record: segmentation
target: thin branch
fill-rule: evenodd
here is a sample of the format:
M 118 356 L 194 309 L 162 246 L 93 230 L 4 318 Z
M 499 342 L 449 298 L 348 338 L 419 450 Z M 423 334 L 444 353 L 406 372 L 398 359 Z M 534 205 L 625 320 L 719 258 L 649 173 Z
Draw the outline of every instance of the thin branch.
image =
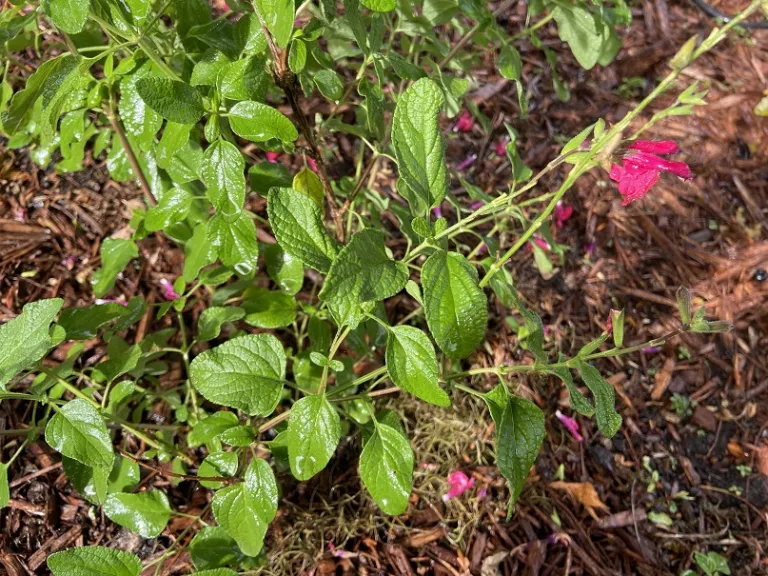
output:
M 220 482 L 230 484 L 237 483 L 243 481 L 239 478 L 231 477 L 223 477 L 215 476 L 209 477 L 180 474 L 165 470 L 150 464 L 118 448 L 117 451 L 124 457 L 135 462 L 139 465 L 153 471 L 161 476 L 177 478 L 184 480 L 200 481 Z
M 113 130 L 117 134 L 123 148 L 133 171 L 140 183 L 148 202 L 152 206 L 156 206 L 157 202 L 152 193 L 148 182 L 140 166 L 129 142 L 123 129 L 120 121 L 117 117 L 115 109 L 114 100 L 110 98 L 110 105 L 106 112 Z

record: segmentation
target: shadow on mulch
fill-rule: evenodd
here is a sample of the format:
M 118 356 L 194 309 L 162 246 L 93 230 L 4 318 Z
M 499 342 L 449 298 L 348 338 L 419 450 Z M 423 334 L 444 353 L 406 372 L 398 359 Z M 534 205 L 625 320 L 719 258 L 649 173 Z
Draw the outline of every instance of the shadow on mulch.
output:
M 670 117 L 653 127 L 647 137 L 677 140 L 697 177 L 692 181 L 663 180 L 646 199 L 625 208 L 605 173 L 597 170 L 581 179 L 566 200 L 576 212 L 555 237 L 569 248 L 564 264 L 544 280 L 527 254 L 517 259 L 512 270 L 518 290 L 544 318 L 551 352 L 572 353 L 603 330 L 611 308 L 627 310 L 626 341 L 643 342 L 677 328 L 674 291 L 683 284 L 706 303 L 708 315 L 732 321 L 736 329 L 726 336 L 679 335 L 660 350 L 600 362 L 614 387 L 625 424 L 612 441 L 600 436 L 593 422 L 581 419 L 584 442 L 576 443 L 558 424 L 553 412 L 568 405 L 560 384 L 549 378 L 519 378 L 519 390 L 547 411 L 547 440 L 511 519 L 505 520 L 507 491 L 493 464 L 490 420 L 476 401 L 456 396 L 450 411 L 414 404 L 402 397 L 388 401 L 406 414 L 417 455 L 414 493 L 408 514 L 397 518 L 382 517 L 361 489 L 355 472 L 356 442 L 345 440 L 330 468 L 308 484 L 285 483 L 280 512 L 268 535 L 269 573 L 365 574 L 590 574 L 677 574 L 694 566 L 693 552 L 713 550 L 727 556 L 732 574 L 768 574 L 765 550 L 768 532 L 768 368 L 763 350 L 768 342 L 768 221 L 768 121 L 751 113 L 766 86 L 768 32 L 756 32 L 752 38 L 726 42 L 684 72 L 683 84 L 697 80 L 709 87 L 708 105 L 689 117 Z M 560 71 L 572 95 L 568 104 L 557 101 L 541 52 L 523 49 L 524 74 L 531 101 L 530 117 L 521 119 L 514 92 L 496 73 L 492 56 L 477 70 L 474 101 L 497 129 L 489 137 L 479 131 L 451 137 L 448 148 L 451 167 L 475 153 L 479 157 L 463 175 L 487 192 L 506 187 L 510 167 L 492 152 L 506 120 L 521 133 L 524 159 L 535 172 L 556 155 L 564 140 L 599 118 L 616 121 L 650 90 L 677 48 L 693 33 L 705 33 L 713 24 L 697 11 L 657 0 L 642 3 L 615 64 L 587 72 L 579 68 L 557 41 Z M 0 164 L 0 319 L 7 319 L 31 299 L 60 296 L 70 305 L 90 303 L 89 275 L 97 266 L 101 239 L 123 232 L 133 208 L 139 206 L 138 191 L 110 183 L 102 165 L 81 174 L 59 176 L 33 167 L 25 157 L 8 150 Z M 70 488 L 55 455 L 40 441 L 10 468 L 11 506 L 0 512 L 0 563 L 11 576 L 44 572 L 46 555 L 71 545 L 94 544 L 117 546 L 151 559 L 162 553 L 189 524 L 186 518 L 174 518 L 163 536 L 147 542 L 110 523 Z M 142 259 L 118 281 L 118 292 L 155 299 L 159 278 L 177 276 L 181 265 L 180 251 L 154 236 L 142 242 Z M 508 312 L 496 304 L 485 348 L 470 359 L 475 366 L 522 361 L 525 356 L 505 321 Z M 210 493 L 186 481 L 175 487 L 152 472 L 142 482 L 167 489 L 177 510 L 194 515 L 205 509 Z M 590 510 L 551 483 L 557 479 L 592 484 L 607 509 Z M 475 478 L 476 486 L 459 500 L 442 503 L 447 473 L 459 467 Z M 22 404 L 4 403 L 0 412 L 0 430 L 16 428 L 25 416 Z M 192 568 L 186 553 L 166 561 L 162 574 L 188 573 Z M 383 166 L 372 188 L 388 186 L 393 167 Z M 520 29 L 524 4 L 508 18 L 510 31 Z M 675 97 L 672 93 L 661 98 L 636 126 Z M 15 440 L 0 435 L 3 456 L 15 450 Z M 563 171 L 547 177 L 540 189 L 558 185 Z M 333 136 L 340 151 L 351 147 L 345 136 Z M 471 383 L 480 389 L 496 383 L 487 377 Z M 392 317 L 407 313 L 393 308 Z

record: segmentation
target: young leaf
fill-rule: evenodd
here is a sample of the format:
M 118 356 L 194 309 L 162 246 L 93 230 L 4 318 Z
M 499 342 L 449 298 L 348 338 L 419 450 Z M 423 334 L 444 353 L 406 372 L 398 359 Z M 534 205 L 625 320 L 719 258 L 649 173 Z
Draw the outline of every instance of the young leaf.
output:
M 215 248 L 222 263 L 232 268 L 241 276 L 246 276 L 252 273 L 257 267 L 258 255 L 258 246 L 256 238 L 256 231 L 254 223 L 245 211 L 242 211 L 236 220 L 229 222 L 221 215 L 216 215 L 207 223 L 207 238 L 211 245 Z
M 197 90 L 186 83 L 165 78 L 146 77 L 138 80 L 136 84 L 136 89 L 139 95 L 150 108 L 169 121 L 181 124 L 195 124 L 203 116 L 204 110 L 201 97 Z
M 256 556 L 261 551 L 268 524 L 273 520 L 277 510 L 278 494 L 277 485 L 271 467 L 262 459 L 254 458 L 249 465 L 245 475 L 245 481 L 219 490 L 214 495 L 212 507 L 217 522 L 236 542 L 241 551 L 248 556 Z
M 143 151 L 149 149 L 154 141 L 155 136 L 162 126 L 162 119 L 160 115 L 148 106 L 139 95 L 136 86 L 139 80 L 150 76 L 153 72 L 153 64 L 148 61 L 131 73 L 121 78 L 119 83 L 120 95 L 118 106 L 118 111 L 126 132 L 131 138 L 131 142 L 135 142 Z M 186 134 L 188 139 L 189 129 Z
M 124 551 L 98 546 L 82 546 L 61 551 L 50 555 L 47 559 L 47 566 L 55 576 L 139 576 L 142 569 L 142 563 L 136 555 Z
M 590 417 L 594 415 L 594 408 L 590 402 L 575 385 L 569 368 L 565 367 L 555 368 L 550 370 L 552 374 L 556 375 L 565 385 L 570 397 L 570 405 L 571 409 L 583 415 Z M 560 357 L 560 362 L 564 361 L 564 357 Z
M 624 334 L 624 318 L 625 316 L 623 308 L 621 311 L 611 310 L 612 323 L 612 327 L 614 346 L 617 348 L 621 348 L 623 344 Z
M 94 273 L 91 282 L 94 293 L 97 297 L 101 298 L 114 287 L 117 275 L 123 270 L 132 259 L 138 257 L 138 246 L 131 240 L 119 238 L 107 238 L 102 243 L 100 248 L 101 264 L 101 268 Z
M 115 457 L 110 437 L 103 419 L 94 406 L 87 400 L 79 398 L 69 402 L 60 408 L 48 422 L 45 432 L 45 440 L 53 449 L 68 457 L 88 466 L 101 469 L 107 473 L 111 471 Z
M 206 526 L 201 529 L 192 540 L 188 548 L 192 561 L 197 569 L 204 570 L 227 566 L 239 565 L 244 558 L 235 541 L 221 526 Z
M 424 78 L 416 82 L 408 88 L 398 101 L 393 118 L 392 137 L 401 178 L 411 194 L 418 198 L 417 206 L 411 205 L 412 212 L 420 213 L 439 204 L 446 195 L 448 183 L 444 145 L 439 131 L 438 116 L 444 102 L 443 94 L 439 87 L 431 80 Z
M 292 185 L 293 189 L 303 193 L 308 196 L 316 203 L 323 213 L 325 209 L 324 204 L 324 191 L 322 183 L 319 177 L 308 167 L 303 167 L 296 175 L 293 179 Z
M 190 379 L 194 387 L 209 401 L 241 410 L 250 415 L 268 416 L 273 411 L 281 396 L 286 367 L 286 356 L 280 341 L 271 334 L 253 334 L 236 338 L 198 355 L 192 362 L 190 368 Z
M 340 322 L 349 323 L 354 329 L 360 321 L 360 314 L 357 308 L 358 304 L 370 301 L 380 301 L 395 295 L 404 288 L 409 276 L 407 267 L 404 263 L 394 261 L 387 255 L 385 247 L 385 234 L 377 230 L 367 229 L 355 233 L 333 262 L 322 289 L 319 294 L 320 299 L 333 304 L 339 310 L 343 311 Z
M 255 142 L 263 142 L 275 138 L 287 143 L 295 141 L 298 137 L 297 129 L 291 121 L 277 110 L 265 104 L 252 101 L 240 101 L 229 110 L 229 120 L 233 131 L 243 138 Z
M 190 86 L 197 86 L 202 85 L 207 86 L 215 86 L 219 72 L 228 64 L 231 62 L 229 58 L 219 50 L 212 48 L 205 52 L 194 66 L 190 79 Z
M 386 352 L 386 365 L 389 376 L 395 385 L 421 399 L 439 406 L 450 406 L 450 400 L 445 391 L 441 389 L 438 383 L 438 364 L 434 348 L 427 335 L 422 331 L 414 327 L 406 326 L 395 326 L 389 329 Z
M 435 252 L 425 263 L 422 270 L 422 283 L 426 317 L 429 328 L 441 350 L 452 358 L 464 358 L 471 354 L 483 339 L 487 322 L 487 303 L 485 294 L 477 285 L 478 281 L 477 272 L 461 254 L 439 250 Z
M 302 72 L 306 64 L 307 56 L 307 48 L 305 42 L 297 38 L 292 41 L 288 58 L 288 64 L 289 68 L 294 74 L 298 74 Z
M 262 248 L 266 264 L 267 271 L 270 277 L 281 290 L 290 295 L 294 295 L 300 291 L 304 280 L 304 269 L 301 262 L 283 250 L 279 244 L 265 244 Z
M 187 437 L 187 442 L 190 448 L 195 448 L 204 444 L 209 443 L 215 440 L 222 434 L 228 430 L 239 425 L 239 421 L 237 417 L 233 412 L 220 411 L 197 422 Z
M 285 251 L 307 265 L 323 273 L 327 273 L 336 254 L 335 244 L 326 231 L 322 214 L 316 203 L 304 194 L 290 188 L 272 188 L 269 195 L 268 206 L 269 220 L 278 242 Z
M 295 5 L 293 0 L 254 0 L 254 6 L 263 21 L 279 47 L 283 49 L 287 48 L 293 29 L 295 10 Z
M 295 320 L 297 313 L 297 305 L 296 300 L 292 295 L 279 291 L 272 291 L 265 288 L 254 287 L 247 290 L 244 294 L 243 308 L 246 313 L 245 322 L 252 326 L 269 329 L 273 329 L 288 326 Z
M 227 322 L 234 322 L 241 319 L 245 316 L 245 311 L 240 308 L 232 306 L 222 307 L 214 306 L 206 309 L 201 313 L 198 322 L 198 334 L 196 338 L 197 341 L 207 341 L 212 340 L 218 337 L 223 324 Z
M 302 397 L 292 406 L 287 431 L 289 461 L 292 474 L 299 480 L 307 480 L 323 470 L 335 452 L 337 446 L 341 436 L 341 424 L 339 415 L 324 395 L 316 395 Z
M 335 71 L 324 69 L 316 73 L 313 77 L 314 81 L 322 95 L 328 99 L 334 101 L 339 101 L 343 94 L 344 87 L 339 76 Z
M 509 481 L 511 494 L 510 501 L 510 507 L 517 500 L 523 488 L 526 479 L 541 447 L 545 434 L 544 414 L 534 403 L 529 400 L 515 396 L 509 396 L 507 402 L 497 426 L 497 464 L 502 475 Z
M 274 187 L 290 187 L 292 180 L 291 174 L 283 164 L 268 162 L 256 163 L 249 168 L 248 174 L 250 186 L 252 190 L 264 196 L 268 195 L 270 189 Z
M 73 488 L 89 501 L 97 505 L 103 505 L 106 500 L 107 492 L 107 472 L 100 468 L 93 468 L 80 463 L 76 460 L 64 456 L 62 460 L 64 470 Z
M 520 54 L 517 49 L 510 45 L 505 44 L 501 50 L 498 62 L 499 71 L 503 77 L 512 80 L 520 81 L 522 77 L 522 63 Z
M 407 439 L 397 430 L 385 424 L 378 423 L 372 436 L 365 444 L 359 460 L 359 474 L 364 485 L 380 508 L 387 514 L 396 515 L 403 513 L 407 508 L 412 486 L 413 463 L 414 459 L 411 447 Z
M 45 356 L 52 344 L 48 328 L 63 304 L 64 300 L 56 298 L 40 300 L 26 304 L 20 315 L 0 326 L 0 391 L 4 390 L 7 383 L 20 372 Z
M 185 256 L 182 277 L 186 283 L 190 283 L 196 279 L 201 269 L 205 266 L 212 263 L 216 258 L 216 249 L 212 246 L 208 236 L 207 229 L 208 227 L 206 222 L 202 222 L 195 226 L 192 236 L 186 243 L 184 249 Z
M 239 464 L 239 460 L 237 452 L 213 452 L 204 459 L 198 470 L 197 476 L 202 477 L 233 477 L 237 472 Z M 214 489 L 219 489 L 224 483 L 217 481 L 202 481 L 201 479 L 200 484 L 204 487 Z
M 110 520 L 122 526 L 127 528 L 145 538 L 155 538 L 165 529 L 171 514 L 168 498 L 162 491 L 154 489 L 134 494 L 130 493 L 117 493 L 109 494 L 103 507 L 103 511 Z
M 396 0 L 361 0 L 362 4 L 368 8 L 376 12 L 388 12 L 394 10 L 396 7 Z
M 244 205 L 246 193 L 244 172 L 245 168 L 245 161 L 242 154 L 235 145 L 229 142 L 219 139 L 207 148 L 203 157 L 202 176 L 207 188 L 206 193 L 217 212 L 221 214 L 228 223 L 238 219 Z
M 599 31 L 594 17 L 581 2 L 574 4 L 558 1 L 551 12 L 558 26 L 558 32 L 561 40 L 567 42 L 573 54 L 581 66 L 588 70 L 595 66 L 602 52 L 603 40 Z
M 600 430 L 603 434 L 609 438 L 613 437 L 621 426 L 622 420 L 621 416 L 615 411 L 615 392 L 611 384 L 606 381 L 594 367 L 580 360 L 577 363 L 577 369 L 582 379 L 595 397 L 597 423 Z

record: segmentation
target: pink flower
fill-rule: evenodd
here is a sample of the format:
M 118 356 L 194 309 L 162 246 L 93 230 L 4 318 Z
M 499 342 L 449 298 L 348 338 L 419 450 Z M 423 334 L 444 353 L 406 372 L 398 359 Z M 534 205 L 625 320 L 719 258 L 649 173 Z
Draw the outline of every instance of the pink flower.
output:
M 612 334 L 613 330 L 612 317 L 613 319 L 613 310 L 610 311 L 608 317 L 605 330 L 607 334 Z
M 455 471 L 448 478 L 448 482 L 450 486 L 449 490 L 443 497 L 444 502 L 458 497 L 468 490 L 473 487 L 476 479 L 468 477 L 463 471 Z
M 574 212 L 573 206 L 562 204 L 562 202 L 558 202 L 555 208 L 555 223 L 558 228 L 563 228 L 567 220 L 570 219 Z
M 583 438 L 580 432 L 578 422 L 574 419 L 563 414 L 558 410 L 557 410 L 555 414 L 558 419 L 561 423 L 577 442 L 582 442 Z
M 432 209 L 432 212 L 437 219 L 440 219 L 442 216 L 441 206 L 439 205 Z
M 454 132 L 469 132 L 472 130 L 474 123 L 472 117 L 470 113 L 465 111 L 459 117 L 453 129 Z
M 500 139 L 496 141 L 495 146 L 495 151 L 497 155 L 503 157 L 506 153 L 506 147 L 510 139 L 505 137 Z
M 163 297 L 170 301 L 174 301 L 182 297 L 176 292 L 173 286 L 168 280 L 164 279 L 159 280 L 162 287 L 162 291 Z
M 649 355 L 654 354 L 655 354 L 661 351 L 661 348 L 657 346 L 647 346 L 642 349 L 642 353 Z
M 477 496 L 477 501 L 479 502 L 483 500 L 487 497 L 487 490 L 486 488 L 482 488 L 478 491 Z
M 312 158 L 307 156 L 306 160 L 308 165 L 312 171 L 316 172 L 318 171 L 316 161 Z
M 280 153 L 278 152 L 266 152 L 266 157 L 268 162 L 273 163 L 277 163 Z
M 477 201 L 469 205 L 469 209 L 473 211 L 475 211 L 482 207 L 485 203 L 482 201 Z
M 550 245 L 542 238 L 538 236 L 534 236 L 530 242 L 529 240 L 528 251 L 532 250 L 531 245 L 532 243 L 545 250 L 550 250 Z
M 26 220 L 25 211 L 22 209 L 17 209 L 13 211 L 13 219 L 20 222 L 24 222 Z
M 465 170 L 467 168 L 477 159 L 477 154 L 473 154 L 469 156 L 463 161 L 456 166 L 456 170 L 461 171 Z
M 672 141 L 652 141 L 640 140 L 631 144 L 628 149 L 635 152 L 624 157 L 624 165 L 612 164 L 609 175 L 612 180 L 618 182 L 619 191 L 624 197 L 621 205 L 626 205 L 645 196 L 657 182 L 662 171 L 671 173 L 685 180 L 691 179 L 693 175 L 688 165 L 683 162 L 667 160 L 656 155 L 659 154 L 672 154 L 678 152 L 678 145 Z

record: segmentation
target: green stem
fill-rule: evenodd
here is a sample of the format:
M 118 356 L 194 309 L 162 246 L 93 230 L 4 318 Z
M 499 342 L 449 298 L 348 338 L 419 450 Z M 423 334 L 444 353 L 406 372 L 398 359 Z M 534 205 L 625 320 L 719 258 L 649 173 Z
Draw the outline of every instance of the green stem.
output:
M 338 331 L 333 341 L 328 354 L 328 361 L 323 368 L 320 384 L 318 390 L 318 394 L 324 394 L 326 388 L 330 361 L 333 359 L 341 344 L 350 331 L 350 329 L 347 325 L 343 330 Z
M 387 369 L 383 366 L 366 374 L 347 384 L 331 391 L 327 395 L 329 398 L 341 394 L 346 391 L 378 377 L 386 373 Z
M 148 38 L 141 37 L 143 38 L 138 39 L 138 45 L 144 52 L 158 67 L 164 74 L 173 80 L 177 81 L 181 81 L 181 79 L 178 75 L 163 59 L 157 52 L 154 46 L 150 43 Z

